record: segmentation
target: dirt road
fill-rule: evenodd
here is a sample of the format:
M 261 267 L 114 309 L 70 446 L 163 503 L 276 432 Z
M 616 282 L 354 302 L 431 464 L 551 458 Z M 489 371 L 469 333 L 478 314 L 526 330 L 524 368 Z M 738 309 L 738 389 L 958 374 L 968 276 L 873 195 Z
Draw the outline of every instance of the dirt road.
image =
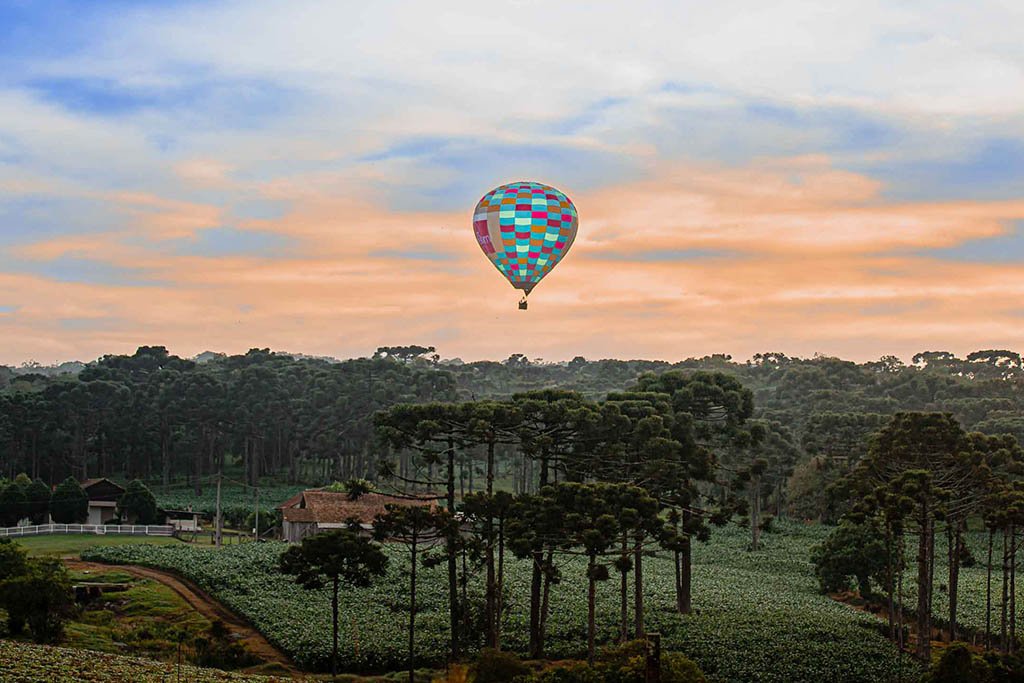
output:
M 220 620 L 253 655 L 268 663 L 276 663 L 295 673 L 294 666 L 287 656 L 276 648 L 262 635 L 241 618 L 214 599 L 194 584 L 172 573 L 134 565 L 112 565 L 88 562 L 72 559 L 64 559 L 65 563 L 69 569 L 95 571 L 120 570 L 139 577 L 156 581 L 170 588 L 187 602 L 190 606 L 210 620 Z

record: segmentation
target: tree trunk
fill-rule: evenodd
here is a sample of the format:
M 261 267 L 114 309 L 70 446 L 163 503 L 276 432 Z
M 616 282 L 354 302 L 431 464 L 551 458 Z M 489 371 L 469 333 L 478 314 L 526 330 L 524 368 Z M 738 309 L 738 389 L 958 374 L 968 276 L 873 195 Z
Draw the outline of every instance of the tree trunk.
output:
M 635 639 L 643 639 L 645 635 L 644 612 L 643 575 L 643 550 L 644 538 L 640 536 L 636 539 L 636 545 L 634 553 L 634 599 Z
M 680 557 L 680 581 L 677 593 L 677 611 L 682 614 L 689 614 L 692 610 L 692 541 L 687 526 L 691 514 L 688 510 L 682 513 L 683 535 L 681 542 Z
M 543 656 L 543 646 L 541 634 L 541 595 L 543 578 L 542 573 L 543 551 L 533 551 L 532 558 L 532 571 L 530 601 L 530 624 L 529 657 L 537 660 Z
M 917 655 L 923 662 L 929 662 L 931 654 L 931 617 L 929 599 L 931 591 L 929 553 L 931 531 L 932 529 L 930 512 L 925 502 L 920 519 L 920 533 L 917 560 L 918 564 L 917 639 Z
M 1007 618 L 1008 598 L 1009 558 L 1007 529 L 1003 528 L 1003 549 L 1002 572 L 1002 591 L 1001 614 L 1000 639 L 1000 650 L 1005 653 L 1007 650 Z
M 962 535 L 962 520 L 957 520 L 953 526 L 947 525 L 947 535 L 949 571 L 948 585 L 949 609 L 949 642 L 954 642 L 957 638 L 958 580 L 959 576 Z
M 549 615 L 550 597 L 553 567 L 553 549 L 549 549 L 546 555 L 542 594 L 540 620 L 540 639 L 542 650 L 545 642 L 547 632 L 546 628 Z
M 625 643 L 628 639 L 628 574 L 627 563 L 629 559 L 628 540 L 628 535 L 626 531 L 623 531 L 621 539 L 620 566 L 619 568 L 620 574 L 620 616 L 619 643 Z
M 160 433 L 161 443 L 161 479 L 163 486 L 167 487 L 170 483 L 171 462 L 170 461 L 170 438 L 166 424 L 162 420 Z
M 417 539 L 415 531 L 412 536 L 411 549 L 410 590 L 409 628 L 408 639 L 408 683 L 414 683 L 415 659 L 415 634 L 417 562 Z
M 450 629 L 451 633 L 450 653 L 453 660 L 458 659 L 461 648 L 460 609 L 458 587 L 457 527 L 447 535 L 446 546 L 448 577 Z M 455 446 L 453 437 L 449 437 L 447 443 L 447 503 L 449 512 L 455 514 Z
M 542 572 L 543 560 L 543 551 L 538 550 L 533 553 L 533 564 L 531 581 L 530 630 L 529 657 L 536 659 L 543 656 L 543 637 L 541 600 L 542 596 L 542 582 L 546 582 L 546 572 Z M 540 487 L 547 485 L 547 459 L 546 454 L 542 454 L 542 465 L 540 475 Z M 529 492 L 528 480 L 525 473 L 526 465 L 532 461 L 524 457 L 524 469 L 523 492 Z
M 503 602 L 504 557 L 504 518 L 499 518 L 498 525 L 498 555 L 497 578 L 495 609 L 495 635 L 496 647 L 500 648 L 501 641 Z
M 898 603 L 897 619 L 898 623 L 898 646 L 901 653 L 901 657 L 906 645 L 905 641 L 904 626 L 903 581 L 904 570 L 903 561 L 905 550 L 903 538 L 901 534 L 900 541 L 900 562 L 898 566 L 897 591 Z
M 891 524 L 887 522 L 885 526 L 885 543 L 887 560 L 886 575 L 886 590 L 888 605 L 888 623 L 890 639 L 895 640 L 896 635 L 895 630 L 895 600 L 894 596 L 895 560 L 895 551 Z
M 992 601 L 991 597 L 993 545 L 994 537 L 994 529 L 990 528 L 988 534 L 988 542 L 986 572 L 986 613 L 985 636 L 985 646 L 986 650 L 991 650 L 992 646 L 991 641 L 991 617 Z
M 590 554 L 588 561 L 588 625 L 587 632 L 588 654 L 588 665 L 593 666 L 595 658 L 595 640 L 596 622 L 595 618 L 596 586 L 595 574 L 596 570 L 596 555 Z
M 1016 638 L 1015 582 L 1016 554 L 1017 550 L 1015 524 L 1011 523 L 1010 528 L 1010 569 L 1009 592 L 1010 599 L 1009 610 L 1009 618 L 1010 622 L 1009 631 L 1009 651 L 1012 655 L 1017 649 Z
M 680 601 L 682 589 L 681 584 L 682 580 L 681 571 L 681 554 L 679 549 L 675 549 L 673 554 L 675 575 L 676 606 L 677 612 L 683 613 L 682 612 Z
M 498 649 L 497 619 L 495 574 L 494 533 L 493 516 L 489 511 L 485 523 L 486 546 L 485 550 L 486 576 L 485 616 L 486 642 L 488 647 Z M 494 457 L 495 443 L 491 439 L 488 444 L 487 455 L 486 494 L 489 502 L 493 502 Z
M 753 477 L 752 484 L 751 509 L 751 531 L 752 537 L 751 550 L 756 551 L 760 549 L 760 508 L 761 496 L 760 475 Z
M 333 576 L 332 607 L 332 642 L 331 671 L 332 677 L 336 677 L 337 673 L 338 647 L 338 611 L 339 576 Z

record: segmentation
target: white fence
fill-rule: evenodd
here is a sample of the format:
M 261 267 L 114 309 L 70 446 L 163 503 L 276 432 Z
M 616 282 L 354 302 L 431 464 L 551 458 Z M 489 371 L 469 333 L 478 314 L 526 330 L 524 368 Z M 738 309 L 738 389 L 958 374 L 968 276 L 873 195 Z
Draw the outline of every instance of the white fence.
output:
M 0 537 L 12 537 L 54 534 L 80 534 L 113 535 L 173 536 L 174 527 L 169 525 L 99 525 L 77 524 L 47 524 L 40 525 L 17 527 L 0 527 Z

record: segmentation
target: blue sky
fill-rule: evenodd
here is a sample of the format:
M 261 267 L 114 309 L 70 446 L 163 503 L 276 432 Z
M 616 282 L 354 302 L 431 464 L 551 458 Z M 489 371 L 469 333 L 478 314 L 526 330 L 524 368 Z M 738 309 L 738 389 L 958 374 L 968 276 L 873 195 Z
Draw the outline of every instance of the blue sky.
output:
M 0 362 L 14 362 L 31 353 L 80 358 L 132 345 L 142 332 L 176 338 L 186 348 L 257 344 L 237 338 L 238 315 L 264 342 L 340 355 L 362 352 L 406 332 L 397 315 L 428 336 L 454 304 L 466 319 L 442 326 L 455 354 L 500 355 L 512 342 L 486 346 L 467 320 L 483 291 L 495 307 L 504 290 L 466 236 L 465 216 L 482 193 L 503 182 L 527 178 L 551 182 L 575 197 L 583 222 L 571 259 L 545 287 L 561 314 L 593 319 L 597 300 L 605 317 L 579 333 L 593 353 L 671 355 L 717 351 L 736 342 L 719 329 L 651 328 L 655 339 L 617 331 L 614 311 L 649 316 L 675 302 L 667 321 L 717 304 L 753 321 L 742 350 L 758 350 L 758 340 L 788 342 L 795 351 L 871 356 L 941 341 L 970 345 L 960 333 L 926 324 L 931 305 L 971 296 L 928 278 L 955 277 L 991 298 L 977 339 L 1023 342 L 1012 305 L 1024 252 L 1024 10 L 1006 3 L 860 2 L 707 3 L 642 0 L 629 6 L 578 2 L 337 3 L 301 2 L 8 2 L 0 4 L 0 281 L 0 327 L 13 342 Z M 537 328 L 529 355 L 575 355 L 559 336 Z M 880 321 L 870 348 L 848 344 L 856 316 Z M 800 327 L 800 308 L 845 312 L 813 332 Z M 183 329 L 144 305 L 155 293 L 192 322 Z M 500 339 L 517 338 L 516 321 L 496 315 Z M 773 306 L 795 309 L 770 321 L 750 317 Z M 905 334 L 891 329 L 918 316 Z M 43 293 L 63 309 L 52 316 Z M 299 321 L 315 330 L 291 335 Z

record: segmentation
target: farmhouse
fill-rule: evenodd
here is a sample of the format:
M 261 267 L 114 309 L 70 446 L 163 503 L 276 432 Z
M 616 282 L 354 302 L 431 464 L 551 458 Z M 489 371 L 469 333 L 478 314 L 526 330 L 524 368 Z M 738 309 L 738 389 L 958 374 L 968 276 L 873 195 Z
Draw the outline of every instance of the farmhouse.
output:
M 305 536 L 333 529 L 345 528 L 350 519 L 357 519 L 364 529 L 369 529 L 375 517 L 384 512 L 386 504 L 393 504 L 415 506 L 435 506 L 434 499 L 413 499 L 399 498 L 377 493 L 367 493 L 354 500 L 346 493 L 329 491 L 320 489 L 310 489 L 297 494 L 277 507 L 281 511 L 282 521 L 282 537 L 289 542 L 299 542 Z
M 88 517 L 86 523 L 92 525 L 100 525 L 109 524 L 116 515 L 117 502 L 126 490 L 121 486 L 107 478 L 99 478 L 97 479 L 87 479 L 80 484 L 89 498 L 88 507 Z

